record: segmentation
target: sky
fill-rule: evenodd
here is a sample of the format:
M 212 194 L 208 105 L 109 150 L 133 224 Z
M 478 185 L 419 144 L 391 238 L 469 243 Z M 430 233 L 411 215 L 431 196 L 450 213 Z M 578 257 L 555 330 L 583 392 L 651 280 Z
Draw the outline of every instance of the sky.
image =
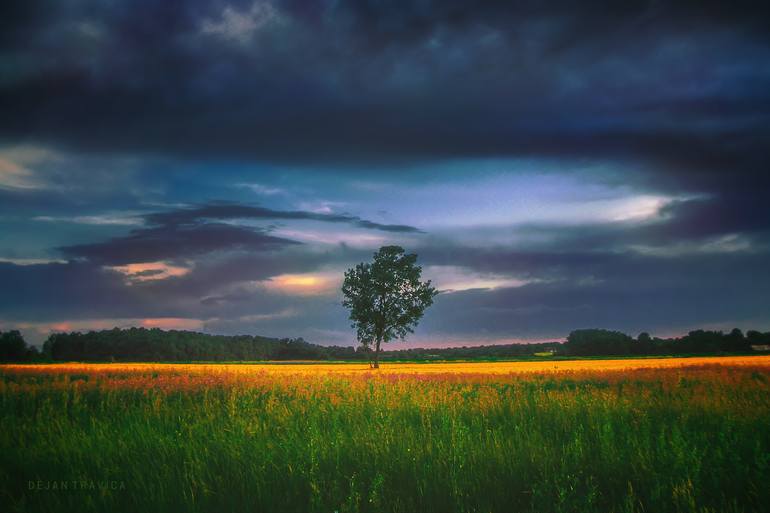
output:
M 318 343 L 347 345 L 356 343 L 339 291 L 344 270 L 371 257 L 381 245 L 396 244 L 418 254 L 423 273 L 441 292 L 413 335 L 399 347 L 479 344 L 563 339 L 573 329 L 597 327 L 670 337 L 695 328 L 770 330 L 770 7 L 762 2 L 588 0 L 584 2 L 335 1 L 11 0 L 0 7 L 0 329 L 19 329 L 35 344 L 52 332 L 134 326 L 299 338 Z

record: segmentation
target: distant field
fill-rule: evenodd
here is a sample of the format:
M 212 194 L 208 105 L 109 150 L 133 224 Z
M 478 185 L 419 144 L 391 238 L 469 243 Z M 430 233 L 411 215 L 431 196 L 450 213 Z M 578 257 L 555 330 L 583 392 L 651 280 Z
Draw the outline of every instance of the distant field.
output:
M 176 363 L 72 363 L 29 365 L 0 365 L 3 369 L 21 372 L 116 372 L 140 372 L 155 370 L 163 372 L 216 373 L 226 373 L 309 374 L 357 374 L 373 372 L 381 374 L 496 374 L 597 370 L 625 370 L 723 364 L 733 366 L 765 366 L 770 368 L 770 355 L 754 356 L 691 357 L 599 359 L 483 362 L 446 362 L 382 363 L 380 371 L 372 371 L 366 363 L 358 362 L 332 363 L 320 363 L 315 361 L 301 362 L 203 363 L 180 364 Z
M 768 511 L 770 491 L 770 356 L 743 357 L 456 363 L 386 364 L 378 372 L 362 364 L 268 365 L 152 364 L 0 365 L 0 511 L 309 511 L 500 512 L 521 511 L 657 512 Z

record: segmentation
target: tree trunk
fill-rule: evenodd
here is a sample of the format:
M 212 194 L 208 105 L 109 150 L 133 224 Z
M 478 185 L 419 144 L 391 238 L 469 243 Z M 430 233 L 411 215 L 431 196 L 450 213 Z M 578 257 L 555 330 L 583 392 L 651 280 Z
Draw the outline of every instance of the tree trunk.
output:
M 379 369 L 379 358 L 380 346 L 380 342 L 379 338 L 376 342 L 376 347 L 374 360 L 374 364 L 373 368 Z

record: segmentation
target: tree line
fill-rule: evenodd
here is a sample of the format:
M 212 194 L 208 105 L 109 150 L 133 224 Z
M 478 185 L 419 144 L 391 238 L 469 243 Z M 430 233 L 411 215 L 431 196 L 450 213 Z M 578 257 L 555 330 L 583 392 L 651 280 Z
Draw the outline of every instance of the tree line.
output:
M 672 355 L 722 353 L 744 353 L 753 351 L 752 347 L 770 345 L 770 332 L 763 333 L 755 330 L 749 330 L 745 336 L 740 329 L 735 328 L 726 334 L 721 331 L 695 330 L 682 337 L 664 338 L 652 337 L 644 331 L 635 339 L 622 332 L 600 329 L 589 329 L 577 330 L 570 333 L 560 352 L 565 355 L 578 356 L 625 355 Z
M 8 331 L 0 331 L 0 362 L 36 361 L 42 359 L 43 357 L 36 347 L 28 345 L 22 335 L 18 330 L 12 330 Z
M 300 338 L 272 338 L 246 335 L 236 336 L 212 335 L 187 331 L 138 328 L 120 329 L 50 334 L 41 351 L 28 345 L 18 330 L 0 332 L 0 361 L 9 362 L 40 361 L 231 361 L 274 360 L 369 360 L 370 347 L 324 346 L 310 343 Z M 749 331 L 744 335 L 738 328 L 729 332 L 697 330 L 677 338 L 660 338 L 644 333 L 635 338 L 621 332 L 601 329 L 588 329 L 572 331 L 564 343 L 558 342 L 439 348 L 416 348 L 382 351 L 381 358 L 385 360 L 406 360 L 503 358 L 529 356 L 539 353 L 551 353 L 558 356 L 680 355 L 687 354 L 746 353 L 752 351 L 752 346 L 770 346 L 770 332 Z
M 333 358 L 355 358 L 355 349 L 351 347 L 325 347 L 309 343 L 300 338 L 285 338 L 281 339 L 246 335 L 232 336 L 214 335 L 187 331 L 138 328 L 120 329 L 116 328 L 111 330 L 52 334 L 44 343 L 43 353 L 53 360 L 116 361 L 224 361 L 275 360 L 315 360 Z

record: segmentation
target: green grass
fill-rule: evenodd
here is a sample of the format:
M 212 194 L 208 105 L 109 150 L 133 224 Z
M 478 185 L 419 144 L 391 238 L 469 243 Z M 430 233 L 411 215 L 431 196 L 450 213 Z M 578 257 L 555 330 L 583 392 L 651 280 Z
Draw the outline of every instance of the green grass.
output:
M 485 378 L 353 378 L 314 376 L 275 378 L 224 378 L 204 383 L 198 376 L 142 374 L 140 387 L 125 375 L 20 373 L 0 370 L 0 511 L 213 511 L 305 511 L 504 512 L 519 511 L 656 512 L 767 511 L 770 506 L 770 378 L 765 370 L 695 369 L 534 376 Z M 68 490 L 29 489 L 48 486 L 67 481 Z

